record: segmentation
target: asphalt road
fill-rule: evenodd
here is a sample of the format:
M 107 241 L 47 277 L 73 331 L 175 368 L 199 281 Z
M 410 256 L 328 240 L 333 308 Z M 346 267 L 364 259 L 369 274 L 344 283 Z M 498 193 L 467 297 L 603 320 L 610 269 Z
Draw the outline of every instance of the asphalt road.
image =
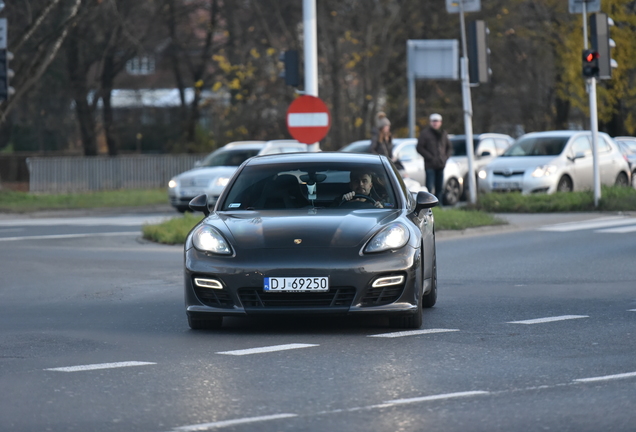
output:
M 162 219 L 166 214 L 121 215 L 41 215 L 35 218 L 0 217 L 0 431 L 299 431 L 473 431 L 550 430 L 569 431 L 636 431 L 636 216 L 588 214 L 530 216 L 509 214 L 510 226 L 457 233 L 438 232 L 439 301 L 435 308 L 426 311 L 422 331 L 396 333 L 383 318 L 327 318 L 227 319 L 220 331 L 190 331 L 185 317 L 182 292 L 182 247 L 151 244 L 138 239 L 140 223 Z

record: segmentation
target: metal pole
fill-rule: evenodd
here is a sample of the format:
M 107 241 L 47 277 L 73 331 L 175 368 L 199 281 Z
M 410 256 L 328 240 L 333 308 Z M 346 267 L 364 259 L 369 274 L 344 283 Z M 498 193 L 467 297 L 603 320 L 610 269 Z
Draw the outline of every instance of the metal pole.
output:
M 408 114 L 409 134 L 410 138 L 415 138 L 415 122 L 416 110 L 415 106 L 416 100 L 415 96 L 416 94 L 414 70 L 414 65 L 413 65 L 415 54 L 414 52 L 415 48 L 415 44 L 410 41 L 407 41 L 407 73 L 408 89 L 409 109 Z
M 462 47 L 461 71 L 463 104 L 466 142 L 466 150 L 468 162 L 468 182 L 470 203 L 475 204 L 477 200 L 475 172 L 474 171 L 474 163 L 473 159 L 474 155 L 472 120 L 472 105 L 469 78 L 466 35 L 463 6 L 463 0 L 459 0 L 461 36 Z
M 305 94 L 311 96 L 318 97 L 318 71 L 317 48 L 317 33 L 316 0 L 303 0 L 303 19 L 304 41 L 304 56 L 305 78 Z M 319 143 L 309 144 L 308 151 L 320 151 Z
M 594 206 L 598 208 L 600 197 L 601 197 L 599 168 L 598 159 L 598 144 L 599 140 L 598 133 L 597 105 L 596 90 L 596 78 L 592 78 L 588 80 L 590 112 L 590 123 L 592 134 L 593 167 L 594 195 Z
M 316 0 L 303 0 L 303 18 L 304 40 L 304 55 L 305 77 L 305 94 L 318 97 L 318 77 L 317 50 L 317 32 L 316 9 Z

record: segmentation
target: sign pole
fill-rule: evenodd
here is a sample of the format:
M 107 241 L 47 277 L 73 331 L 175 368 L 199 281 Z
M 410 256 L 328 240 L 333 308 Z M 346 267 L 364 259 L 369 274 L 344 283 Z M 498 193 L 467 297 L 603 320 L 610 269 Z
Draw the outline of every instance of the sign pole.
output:
M 317 27 L 316 0 L 303 0 L 303 20 L 304 42 L 304 58 L 305 80 L 305 95 L 318 97 L 318 70 L 317 47 Z M 319 151 L 320 147 L 318 142 L 310 145 L 310 151 Z
M 466 142 L 466 149 L 468 164 L 468 182 L 470 203 L 475 204 L 477 200 L 476 187 L 476 183 L 473 158 L 474 154 L 472 118 L 472 105 L 469 79 L 469 75 L 465 24 L 464 15 L 463 0 L 458 0 L 459 7 L 462 47 L 461 72 L 463 105 Z

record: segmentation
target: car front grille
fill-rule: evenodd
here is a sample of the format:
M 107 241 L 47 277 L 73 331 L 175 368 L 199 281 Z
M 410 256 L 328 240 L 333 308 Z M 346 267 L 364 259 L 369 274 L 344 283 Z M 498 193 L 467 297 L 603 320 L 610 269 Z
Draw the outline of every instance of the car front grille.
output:
M 224 290 L 199 287 L 195 285 L 194 287 L 195 293 L 197 297 L 204 305 L 212 307 L 223 308 L 231 308 L 235 305 L 230 295 Z
M 524 175 L 525 171 L 521 170 L 522 171 L 493 171 L 493 175 L 497 176 L 508 177 L 522 175 Z
M 238 293 L 241 302 L 246 309 L 255 308 L 261 309 L 283 307 L 292 307 L 307 308 L 318 307 L 322 308 L 327 307 L 348 307 L 352 304 L 356 291 L 354 287 L 331 287 L 328 292 L 285 292 L 267 293 L 259 288 L 239 288 Z
M 361 301 L 363 307 L 376 306 L 388 304 L 395 302 L 401 295 L 405 285 L 396 285 L 393 286 L 370 288 Z

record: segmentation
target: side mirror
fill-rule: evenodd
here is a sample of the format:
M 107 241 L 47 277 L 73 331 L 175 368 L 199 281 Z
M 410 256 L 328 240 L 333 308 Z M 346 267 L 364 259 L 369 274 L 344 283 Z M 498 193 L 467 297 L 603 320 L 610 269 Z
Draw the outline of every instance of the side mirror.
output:
M 438 199 L 432 194 L 428 192 L 421 191 L 417 193 L 416 200 L 416 207 L 415 209 L 418 214 L 422 209 L 426 209 L 434 207 L 438 205 L 439 203 Z
M 574 156 L 569 159 L 573 162 L 577 159 L 580 159 L 585 158 L 585 154 L 586 153 L 578 151 L 580 152 L 576 152 Z
M 206 194 L 202 194 L 195 197 L 189 203 L 189 208 L 195 211 L 203 212 L 205 216 L 208 216 L 210 213 L 207 196 Z

